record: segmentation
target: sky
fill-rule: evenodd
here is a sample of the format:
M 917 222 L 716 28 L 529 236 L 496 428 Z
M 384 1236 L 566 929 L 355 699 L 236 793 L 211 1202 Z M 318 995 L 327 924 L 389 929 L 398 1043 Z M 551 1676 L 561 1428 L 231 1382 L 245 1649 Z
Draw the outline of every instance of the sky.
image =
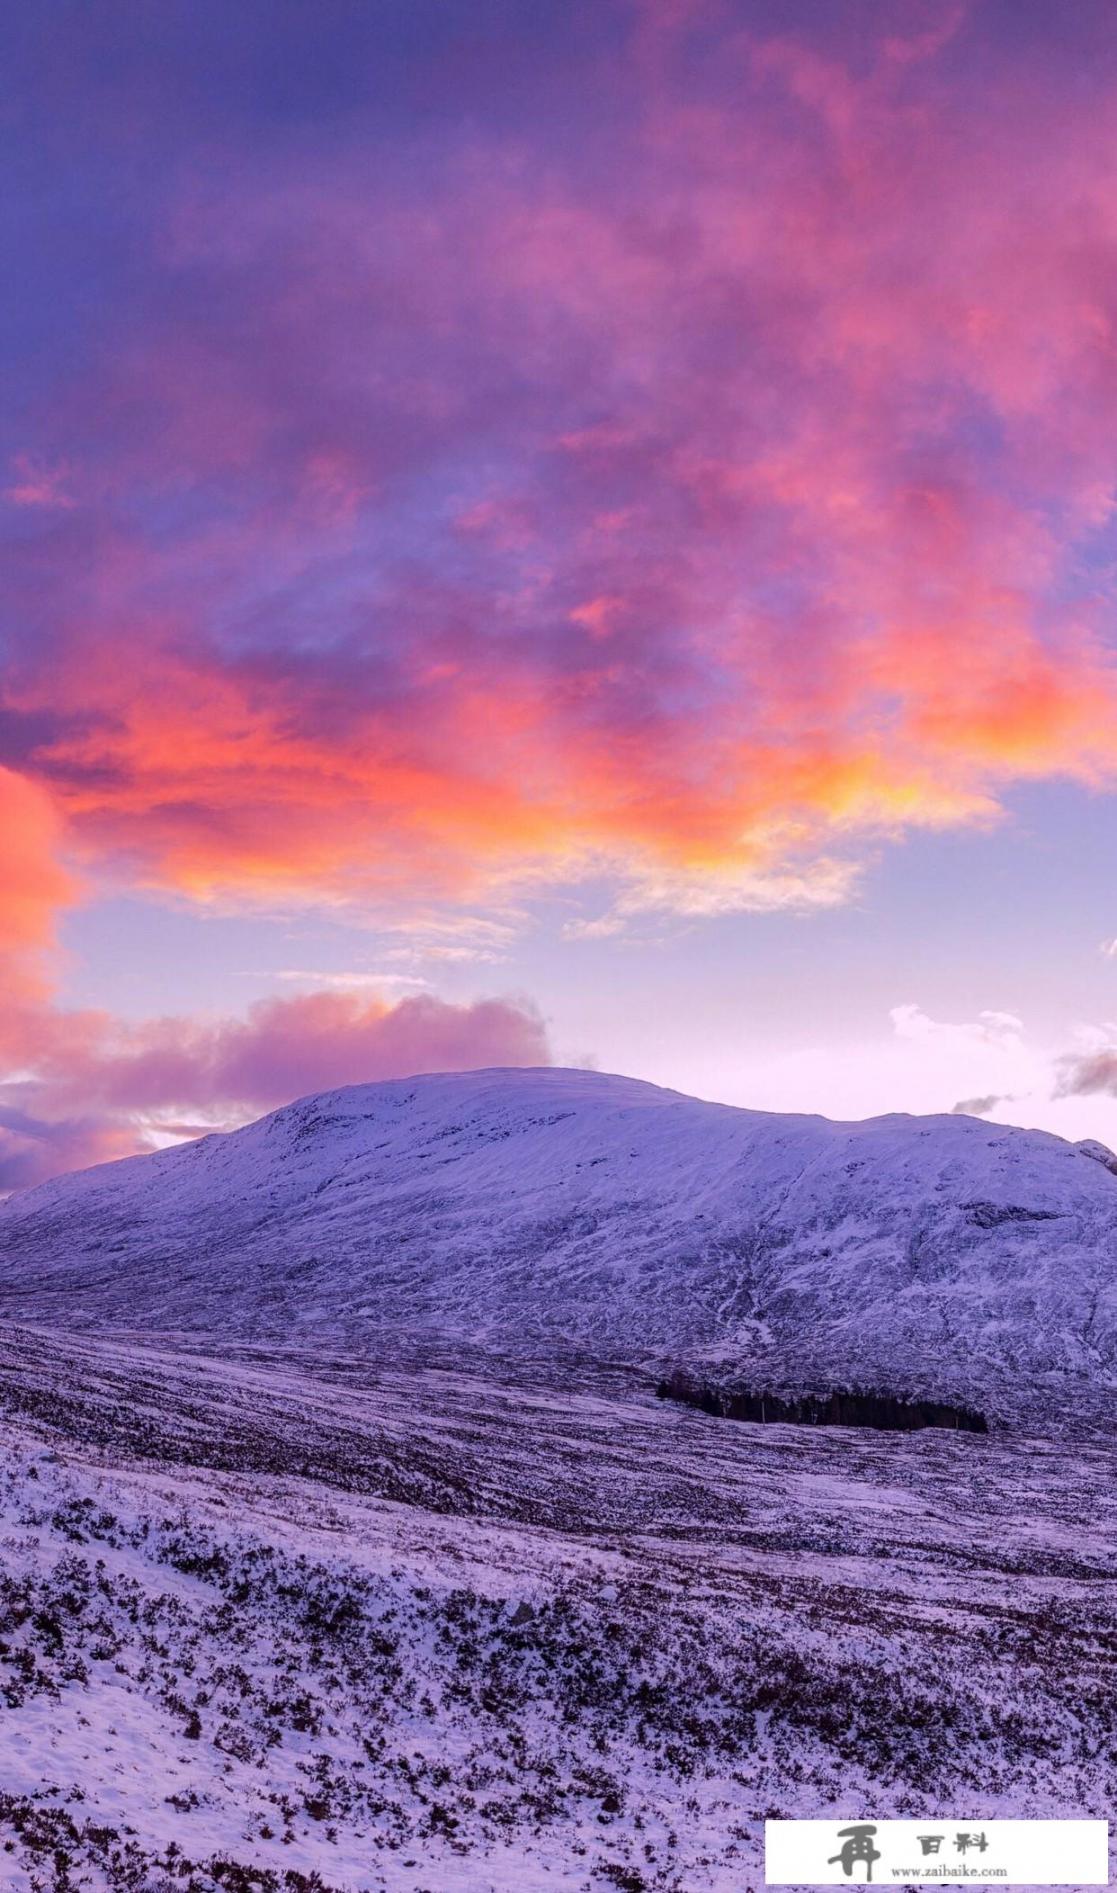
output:
M 0 310 L 0 1190 L 248 1118 L 309 1090 L 424 1069 L 591 1063 L 743 1106 L 848 1115 L 956 1109 L 1117 1144 L 1117 626 L 1117 49 L 1109 0 L 382 0 L 44 0 L 0 20 L 3 300 Z

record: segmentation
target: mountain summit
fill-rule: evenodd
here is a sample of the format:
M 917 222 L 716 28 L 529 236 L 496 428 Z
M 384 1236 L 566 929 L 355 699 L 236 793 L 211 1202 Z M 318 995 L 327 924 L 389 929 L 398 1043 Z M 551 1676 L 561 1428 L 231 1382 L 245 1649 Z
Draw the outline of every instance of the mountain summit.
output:
M 734 1109 L 596 1071 L 552 1069 L 479 1071 L 360 1085 L 299 1100 L 240 1130 L 53 1180 L 0 1205 L 0 1315 L 103 1329 L 192 1331 L 246 1341 L 379 1347 L 395 1334 L 519 1350 L 571 1348 L 633 1360 L 685 1358 L 780 1382 L 808 1376 L 976 1393 L 987 1379 L 1068 1374 L 1106 1382 L 1117 1370 L 1117 1182 L 1107 1150 L 969 1118 L 892 1116 L 852 1123 Z

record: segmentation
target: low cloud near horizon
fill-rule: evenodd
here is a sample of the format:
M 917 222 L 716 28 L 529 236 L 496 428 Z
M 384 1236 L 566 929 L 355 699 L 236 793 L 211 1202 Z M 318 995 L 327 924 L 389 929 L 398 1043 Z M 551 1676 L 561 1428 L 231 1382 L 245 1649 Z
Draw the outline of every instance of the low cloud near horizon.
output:
M 991 1094 L 961 1100 L 952 1105 L 950 1114 L 969 1115 L 984 1117 L 989 1115 L 1001 1104 L 1014 1102 L 1012 1095 Z
M 1059 1061 L 1057 1086 L 1055 1096 L 1061 1098 L 1105 1094 L 1117 1096 L 1117 1049 L 1107 1047 L 1068 1054 Z
M 202 1134 L 205 1130 L 246 1121 L 297 1096 L 349 1084 L 433 1071 L 552 1063 L 544 1021 L 527 1000 L 506 998 L 456 1005 L 424 993 L 394 1001 L 346 991 L 329 990 L 256 1003 L 244 1017 L 209 1021 L 172 1017 L 126 1028 L 102 1014 L 28 1013 L 24 1021 L 30 1044 L 24 1074 L 0 1087 L 0 1193 L 26 1188 L 55 1174 L 150 1148 L 154 1140 Z

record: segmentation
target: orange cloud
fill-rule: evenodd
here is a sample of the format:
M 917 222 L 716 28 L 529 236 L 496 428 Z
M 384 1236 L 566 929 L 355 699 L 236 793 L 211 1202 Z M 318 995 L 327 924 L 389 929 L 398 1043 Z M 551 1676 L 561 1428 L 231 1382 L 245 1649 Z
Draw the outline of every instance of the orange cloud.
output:
M 42 955 L 52 942 L 57 911 L 74 897 L 74 883 L 59 861 L 61 826 L 51 801 L 43 789 L 10 769 L 0 767 L 0 976 L 4 981 L 6 1003 L 9 1009 L 21 999 L 41 991 Z
M 1110 284 L 1117 253 L 1117 116 L 1080 110 L 1074 85 L 1002 57 L 996 88 L 963 84 L 965 60 L 987 51 L 967 10 L 883 9 L 876 39 L 842 10 L 811 40 L 746 32 L 728 13 L 689 3 L 643 8 L 621 59 L 626 104 L 579 163 L 538 133 L 513 150 L 482 130 L 410 181 L 346 148 L 253 157 L 219 191 L 202 175 L 157 208 L 151 307 L 82 390 L 68 383 L 27 467 L 61 465 L 50 439 L 71 434 L 79 506 L 22 520 L 15 584 L 29 626 L 5 680 L 4 707 L 27 734 L 20 765 L 66 817 L 71 844 L 89 872 L 212 902 L 449 902 L 603 872 L 635 899 L 745 904 L 839 898 L 875 840 L 917 827 L 990 822 L 1015 783 L 1056 776 L 1108 786 L 1117 768 L 1117 667 L 1101 632 L 1110 496 L 1117 485 L 1117 377 Z

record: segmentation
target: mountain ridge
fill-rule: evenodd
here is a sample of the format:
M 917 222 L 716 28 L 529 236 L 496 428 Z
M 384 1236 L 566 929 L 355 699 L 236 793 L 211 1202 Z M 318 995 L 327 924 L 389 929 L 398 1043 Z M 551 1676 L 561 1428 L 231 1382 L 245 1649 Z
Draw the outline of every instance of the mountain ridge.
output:
M 544 1067 L 416 1076 L 308 1095 L 237 1131 L 55 1179 L 0 1204 L 0 1315 L 9 1320 L 381 1347 L 409 1333 L 505 1348 L 575 1348 L 652 1361 L 685 1356 L 777 1384 L 859 1378 L 972 1399 L 986 1381 L 1050 1376 L 1117 1384 L 1117 1184 L 1106 1149 L 957 1115 L 841 1121 L 743 1110 L 600 1072 Z

